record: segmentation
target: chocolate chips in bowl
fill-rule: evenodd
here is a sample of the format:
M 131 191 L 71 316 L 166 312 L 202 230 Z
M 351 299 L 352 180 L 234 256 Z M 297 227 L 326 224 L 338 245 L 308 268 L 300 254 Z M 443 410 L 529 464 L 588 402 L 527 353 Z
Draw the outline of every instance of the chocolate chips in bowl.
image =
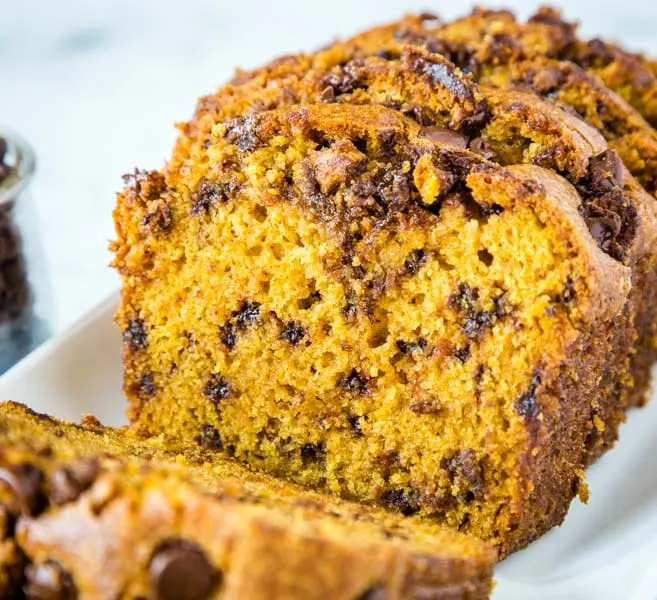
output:
M 38 268 L 41 263 L 40 241 L 35 233 L 35 221 L 25 194 L 33 175 L 35 163 L 33 152 L 27 143 L 13 134 L 7 134 L 0 131 L 0 373 L 4 372 L 48 338 L 48 331 L 45 321 L 37 316 L 35 309 L 37 297 L 42 296 L 45 278 Z

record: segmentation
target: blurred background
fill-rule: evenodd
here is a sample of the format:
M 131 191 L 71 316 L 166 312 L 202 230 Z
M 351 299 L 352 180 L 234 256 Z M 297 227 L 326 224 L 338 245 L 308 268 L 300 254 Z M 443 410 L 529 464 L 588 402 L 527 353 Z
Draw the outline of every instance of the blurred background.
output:
M 277 55 L 321 46 L 335 37 L 395 18 L 409 11 L 430 10 L 448 18 L 466 13 L 474 4 L 441 0 L 335 0 L 319 2 L 305 0 L 57 0 L 0 0 L 0 128 L 17 131 L 34 146 L 38 160 L 37 175 L 30 189 L 35 224 L 40 231 L 50 291 L 45 310 L 53 332 L 60 331 L 118 286 L 118 279 L 109 267 L 107 245 L 113 234 L 111 218 L 115 192 L 121 187 L 121 175 L 135 168 L 158 168 L 165 162 L 175 137 L 174 122 L 188 119 L 199 95 L 212 91 L 231 76 L 235 66 L 254 67 Z M 657 53 L 657 2 L 649 1 L 580 1 L 558 2 L 568 19 L 581 21 L 583 35 L 616 38 L 631 48 Z M 487 2 L 490 7 L 512 7 L 524 17 L 537 8 L 538 1 Z

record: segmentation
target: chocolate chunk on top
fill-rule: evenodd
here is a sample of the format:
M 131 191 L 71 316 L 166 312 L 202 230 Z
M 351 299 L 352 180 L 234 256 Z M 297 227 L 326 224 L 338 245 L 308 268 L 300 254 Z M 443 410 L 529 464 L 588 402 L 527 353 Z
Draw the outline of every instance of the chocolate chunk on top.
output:
M 82 460 L 75 464 L 59 468 L 53 472 L 50 479 L 50 490 L 49 497 L 51 502 L 56 505 L 59 505 L 74 501 L 95 482 L 100 468 L 99 462 L 94 459 L 90 460 Z
M 45 506 L 45 498 L 42 491 L 43 473 L 36 467 L 28 462 L 0 468 L 0 487 L 6 487 L 10 494 L 10 500 L 6 510 L 14 517 L 21 515 L 26 516 L 33 516 L 39 513 Z
M 151 559 L 149 567 L 149 576 L 153 600 L 206 600 L 221 582 L 222 574 L 212 566 L 202 549 L 194 543 L 180 539 L 168 539 L 156 548 Z

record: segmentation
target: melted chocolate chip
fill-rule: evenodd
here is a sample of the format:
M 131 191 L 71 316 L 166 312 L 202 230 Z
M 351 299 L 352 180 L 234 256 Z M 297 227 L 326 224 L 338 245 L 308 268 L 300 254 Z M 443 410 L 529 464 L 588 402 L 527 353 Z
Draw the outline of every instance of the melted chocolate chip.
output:
M 447 128 L 436 126 L 429 126 L 421 129 L 418 135 L 433 142 L 449 145 L 459 148 L 465 149 L 467 146 L 467 141 L 463 136 Z
M 443 460 L 443 466 L 448 472 L 453 485 L 459 490 L 459 497 L 463 500 L 467 501 L 475 499 L 483 499 L 485 488 L 483 473 L 480 463 L 474 450 L 470 449 L 465 449 L 459 451 L 450 457 Z
M 245 301 L 237 312 L 234 313 L 238 328 L 243 329 L 247 328 L 247 327 L 256 323 L 259 317 L 261 304 L 257 302 Z
M 335 101 L 335 92 L 334 88 L 330 85 L 329 85 L 324 88 L 320 94 L 320 100 L 329 103 Z
M 497 157 L 495 153 L 487 138 L 481 136 L 477 137 L 469 141 L 468 147 L 471 151 L 476 153 L 488 160 L 493 160 Z
M 515 411 L 521 416 L 532 419 L 538 416 L 540 409 L 536 401 L 536 391 L 541 383 L 540 373 L 535 372 L 533 376 L 528 389 L 518 397 L 515 403 Z
M 474 340 L 480 337 L 484 330 L 493 326 L 497 317 L 497 312 L 494 310 L 485 310 L 483 311 L 475 311 L 465 316 L 461 328 L 466 337 L 470 340 Z
M 96 479 L 100 468 L 99 460 L 93 459 L 88 460 L 82 460 L 76 464 L 58 469 L 53 472 L 50 479 L 49 496 L 51 502 L 56 505 L 60 505 L 77 500 L 81 494 L 92 486 Z
M 608 149 L 603 152 L 591 158 L 588 165 L 590 179 L 596 191 L 602 192 L 606 192 L 611 190 L 613 186 L 622 186 L 624 181 L 624 176 L 623 163 L 614 149 Z
M 237 339 L 235 326 L 231 322 L 227 322 L 226 324 L 220 327 L 220 339 L 223 344 L 230 350 L 231 350 L 235 347 Z
M 144 349 L 147 345 L 147 333 L 144 320 L 140 318 L 136 318 L 129 321 L 127 329 L 124 330 L 123 335 L 123 340 L 131 349 L 136 350 Z
M 263 142 L 258 138 L 256 130 L 256 121 L 253 115 L 236 118 L 226 123 L 226 140 L 230 143 L 236 145 L 241 152 L 252 152 L 259 148 L 264 146 Z
M 299 342 L 305 337 L 306 333 L 305 329 L 296 321 L 292 321 L 287 324 L 283 330 L 280 335 L 280 339 L 284 340 L 288 342 L 293 345 L 295 345 Z
M 441 85 L 445 87 L 458 98 L 463 99 L 472 99 L 472 92 L 464 83 L 456 73 L 454 66 L 443 59 L 444 62 L 432 62 L 421 56 L 414 56 L 411 67 L 414 72 L 427 75 L 433 83 Z M 437 55 L 436 59 L 440 58 Z
M 415 275 L 426 261 L 427 255 L 424 249 L 416 249 L 405 259 L 404 266 L 405 270 L 408 275 Z
M 217 374 L 213 374 L 203 389 L 204 394 L 212 403 L 217 403 L 231 396 L 233 392 L 232 386 L 224 376 Z
M 149 565 L 149 577 L 151 584 L 152 596 L 154 600 L 206 600 L 220 583 L 222 578 L 221 572 L 213 568 L 202 549 L 194 543 L 180 539 L 171 539 L 162 543 L 155 549 Z
M 350 373 L 339 380 L 338 385 L 340 387 L 347 392 L 352 392 L 358 394 L 365 394 L 368 390 L 369 383 L 368 379 L 357 370 L 353 368 Z
M 11 465 L 0 469 L 0 486 L 4 486 L 12 493 L 12 498 L 6 508 L 10 515 L 14 517 L 22 516 L 35 516 L 44 509 L 46 502 L 42 492 L 43 474 L 37 467 L 28 463 L 22 463 L 15 465 Z
M 382 493 L 379 500 L 382 505 L 387 508 L 397 510 L 407 517 L 416 513 L 420 510 L 420 508 L 413 494 L 408 493 L 402 489 L 390 489 Z
M 27 567 L 26 572 L 26 583 L 24 589 L 24 593 L 27 600 L 76 600 L 78 596 L 76 587 L 70 574 L 65 571 L 58 563 L 49 560 L 41 565 L 32 564 Z

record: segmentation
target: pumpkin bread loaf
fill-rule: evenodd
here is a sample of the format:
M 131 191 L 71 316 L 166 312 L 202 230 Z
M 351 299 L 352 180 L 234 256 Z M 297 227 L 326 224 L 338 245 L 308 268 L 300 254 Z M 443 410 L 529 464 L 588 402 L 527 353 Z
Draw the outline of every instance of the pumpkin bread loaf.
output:
M 379 104 L 396 109 L 425 126 L 426 134 L 450 139 L 501 164 L 526 163 L 538 164 L 566 175 L 584 196 L 585 214 L 588 225 L 603 247 L 612 252 L 608 240 L 619 221 L 607 211 L 620 212 L 609 203 L 616 195 L 616 205 L 629 205 L 638 213 L 641 231 L 635 234 L 639 244 L 622 256 L 614 254 L 632 267 L 634 284 L 630 311 L 634 316 L 638 342 L 632 349 L 632 381 L 628 405 L 643 404 L 649 386 L 651 366 L 657 358 L 657 255 L 655 215 L 657 204 L 624 171 L 619 160 L 595 131 L 580 121 L 579 113 L 598 111 L 588 120 L 603 132 L 611 130 L 615 118 L 619 137 L 607 134 L 611 145 L 649 191 L 655 191 L 652 179 L 657 173 L 657 134 L 629 105 L 575 65 L 564 62 L 512 62 L 518 72 L 499 65 L 486 77 L 479 75 L 486 84 L 480 88 L 474 80 L 441 55 L 427 49 L 434 47 L 428 40 L 423 47 L 406 46 L 405 37 L 381 28 L 313 56 L 286 57 L 251 73 L 241 73 L 232 84 L 201 100 L 193 120 L 184 128 L 174 158 L 174 168 L 185 161 L 192 165 L 198 148 L 207 144 L 215 123 L 292 103 L 328 103 Z M 555 68 L 562 79 L 560 107 L 576 110 L 577 115 L 566 114 L 535 97 L 534 92 L 554 98 L 545 92 L 546 80 L 554 82 Z M 620 188 L 611 193 L 608 176 L 592 184 L 588 165 L 604 164 L 604 173 L 618 172 Z M 427 20 L 407 18 L 406 22 L 422 28 Z M 497 87 L 522 89 L 530 94 L 491 88 L 492 83 Z M 515 75 L 523 84 L 514 85 L 505 80 Z M 607 441 L 614 440 L 613 428 L 609 428 Z M 417 30 L 410 40 L 419 41 Z
M 219 458 L 211 448 L 172 446 L 160 439 L 140 440 L 130 430 L 106 428 L 91 418 L 79 425 L 58 421 L 14 403 L 0 404 L 0 512 L 4 519 L 0 558 L 1 598 L 15 598 L 21 585 L 28 599 L 54 598 L 69 599 L 144 598 L 202 600 L 209 598 L 351 600 L 369 598 L 475 600 L 489 597 L 495 552 L 478 540 L 440 526 L 323 496 L 249 471 L 235 463 Z
M 526 544 L 562 520 L 594 449 L 623 417 L 623 397 L 632 379 L 628 364 L 636 336 L 630 298 L 632 270 L 621 261 L 644 245 L 642 216 L 623 190 L 633 182 L 609 152 L 595 149 L 581 131 L 567 130 L 563 169 L 580 172 L 579 191 L 552 170 L 524 163 L 513 154 L 501 164 L 465 148 L 463 138 L 423 127 L 397 110 L 375 105 L 332 102 L 268 110 L 217 122 L 203 144 L 182 141 L 167 171 L 135 174 L 116 207 L 115 264 L 123 278 L 122 306 L 118 318 L 124 333 L 125 388 L 131 403 L 130 416 L 141 432 L 200 444 L 212 443 L 255 468 L 352 499 L 443 522 L 492 542 L 505 554 Z M 612 236 L 592 237 L 585 219 L 599 185 L 617 190 L 608 209 L 619 225 Z M 513 136 L 500 146 L 512 148 Z

